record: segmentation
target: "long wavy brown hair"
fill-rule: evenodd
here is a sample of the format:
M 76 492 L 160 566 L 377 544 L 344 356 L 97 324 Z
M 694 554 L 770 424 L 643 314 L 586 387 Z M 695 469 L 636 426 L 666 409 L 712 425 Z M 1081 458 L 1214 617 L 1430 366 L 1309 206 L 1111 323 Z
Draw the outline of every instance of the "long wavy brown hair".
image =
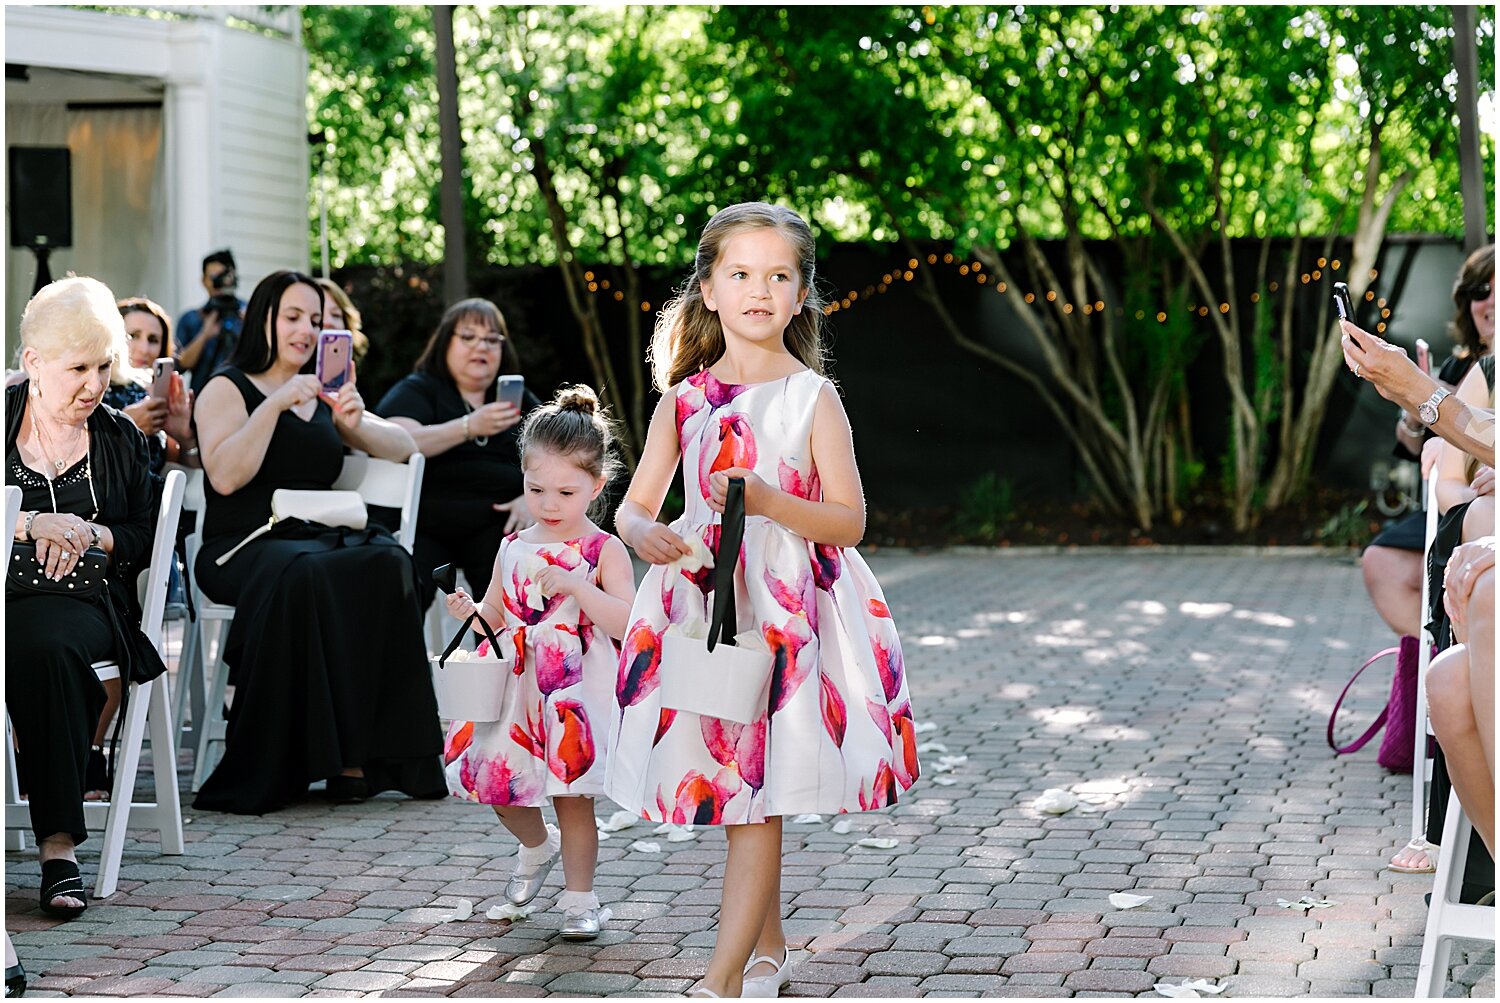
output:
M 1451 326 L 1451 333 L 1458 346 L 1455 354 L 1463 357 L 1484 355 L 1486 351 L 1473 319 L 1470 307 L 1472 302 L 1483 297 L 1475 295 L 1480 288 L 1492 282 L 1494 277 L 1495 245 L 1491 244 L 1478 249 L 1468 256 L 1453 286 L 1453 294 L 1456 310 Z
M 808 292 L 800 312 L 792 316 L 782 338 L 790 354 L 822 376 L 825 372 L 823 334 L 825 304 L 816 285 L 814 237 L 807 223 L 790 209 L 761 202 L 734 204 L 716 213 L 705 226 L 697 249 L 693 273 L 664 307 L 655 326 L 649 356 L 655 385 L 662 393 L 717 361 L 725 352 L 725 339 L 719 316 L 704 305 L 701 288 L 710 278 L 725 241 L 744 231 L 768 228 L 778 230 L 796 254 L 801 288 Z

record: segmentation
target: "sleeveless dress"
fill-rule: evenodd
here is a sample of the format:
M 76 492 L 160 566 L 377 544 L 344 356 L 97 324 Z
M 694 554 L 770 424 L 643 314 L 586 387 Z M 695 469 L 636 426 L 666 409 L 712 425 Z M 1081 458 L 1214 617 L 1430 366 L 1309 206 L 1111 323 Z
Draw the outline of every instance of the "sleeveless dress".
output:
M 706 624 L 712 609 L 713 569 L 690 573 L 670 566 L 651 566 L 638 590 L 618 668 L 606 791 L 613 800 L 651 820 L 701 825 L 755 823 L 780 814 L 858 812 L 891 806 L 919 775 L 914 725 L 899 637 L 877 581 L 856 550 L 813 543 L 767 518 L 749 515 L 736 576 L 737 633 L 758 628 L 775 657 L 767 714 L 748 726 L 660 706 L 659 671 L 662 635 L 669 625 Z M 780 380 L 754 385 L 726 385 L 704 370 L 676 387 L 676 430 L 682 451 L 687 510 L 670 527 L 685 539 L 697 534 L 712 551 L 719 541 L 719 517 L 707 504 L 710 474 L 734 466 L 752 469 L 765 481 L 801 498 L 822 499 L 818 474 L 812 463 L 810 437 L 816 401 L 827 379 L 808 369 Z
M 603 792 L 605 747 L 619 647 L 604 631 L 592 623 L 572 595 L 543 596 L 541 611 L 527 603 L 537 593 L 530 576 L 545 565 L 560 567 L 598 586 L 600 554 L 611 535 L 601 529 L 587 537 L 554 543 L 529 544 L 514 533 L 504 539 L 499 554 L 504 624 L 496 634 L 503 647 L 519 653 L 518 672 L 508 680 L 501 717 L 495 722 L 452 721 L 443 757 L 448 786 L 453 796 L 492 805 L 540 807 L 547 798 L 574 795 L 595 796 Z M 488 651 L 488 640 L 479 649 Z
M 357 531 L 289 521 L 245 546 L 221 567 L 215 560 L 268 521 L 274 489 L 330 489 L 343 467 L 343 444 L 326 403 L 320 400 L 311 420 L 286 410 L 279 417 L 259 470 L 247 484 L 225 497 L 206 478 L 203 541 L 193 574 L 209 599 L 237 607 L 224 647 L 234 691 L 224 755 L 195 800 L 196 808 L 247 814 L 270 812 L 304 796 L 311 782 L 334 776 L 347 767 L 362 767 L 372 793 L 395 789 L 416 797 L 442 797 L 441 731 L 426 653 L 413 559 L 388 532 L 376 526 Z M 215 374 L 235 385 L 250 413 L 266 396 L 238 368 Z

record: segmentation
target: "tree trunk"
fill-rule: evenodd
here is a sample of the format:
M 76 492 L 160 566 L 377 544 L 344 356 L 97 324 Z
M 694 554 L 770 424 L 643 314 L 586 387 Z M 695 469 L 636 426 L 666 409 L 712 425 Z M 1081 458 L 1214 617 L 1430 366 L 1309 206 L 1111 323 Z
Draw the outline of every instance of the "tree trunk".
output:
M 1457 111 L 1459 122 L 1459 147 L 1464 226 L 1464 248 L 1466 254 L 1471 253 L 1487 241 L 1486 221 L 1490 216 L 1485 201 L 1482 158 L 1477 127 L 1476 46 L 1473 7 L 1456 5 L 1452 7 L 1454 21 L 1454 62 L 1457 75 Z
M 440 209 L 444 232 L 444 294 L 447 305 L 467 297 L 465 228 L 463 215 L 462 162 L 462 142 L 458 108 L 456 59 L 453 35 L 453 7 L 437 6 L 433 11 L 436 42 L 436 66 L 439 101 L 441 178 L 440 185 Z

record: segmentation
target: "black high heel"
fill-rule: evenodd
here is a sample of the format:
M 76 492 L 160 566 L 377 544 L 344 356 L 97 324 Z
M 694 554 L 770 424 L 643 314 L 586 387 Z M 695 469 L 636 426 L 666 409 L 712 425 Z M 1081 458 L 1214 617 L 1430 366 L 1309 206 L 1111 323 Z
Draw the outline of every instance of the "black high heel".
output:
M 26 974 L 18 958 L 16 965 L 5 968 L 5 998 L 15 998 L 24 996 L 27 985 Z

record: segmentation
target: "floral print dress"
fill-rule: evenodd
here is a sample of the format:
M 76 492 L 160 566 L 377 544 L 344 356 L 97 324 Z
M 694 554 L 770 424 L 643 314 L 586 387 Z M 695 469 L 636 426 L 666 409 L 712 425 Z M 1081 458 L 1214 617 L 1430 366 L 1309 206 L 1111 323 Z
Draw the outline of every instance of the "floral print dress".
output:
M 444 748 L 444 767 L 449 790 L 456 797 L 493 805 L 540 807 L 548 797 L 603 793 L 604 747 L 613 706 L 612 687 L 619 653 L 616 643 L 588 619 L 573 596 L 539 597 L 531 577 L 546 564 L 561 567 L 597 585 L 600 555 L 611 534 L 601 530 L 587 537 L 558 543 L 531 544 L 512 534 L 503 541 L 499 556 L 504 624 L 496 634 L 507 654 L 512 645 L 520 657 L 508 684 L 500 719 L 494 722 L 451 721 Z
M 748 725 L 661 707 L 659 681 L 662 636 L 669 625 L 706 625 L 712 610 L 713 569 L 690 572 L 670 566 L 652 566 L 638 589 L 615 680 L 606 791 L 611 798 L 648 819 L 683 824 L 743 824 L 779 815 L 855 812 L 889 807 L 919 776 L 914 726 L 899 638 L 879 585 L 856 551 L 811 542 L 765 517 L 748 516 L 736 578 L 737 634 L 758 627 L 775 660 L 766 715 Z M 676 387 L 676 418 L 687 496 L 686 512 L 670 527 L 685 539 L 696 533 L 713 550 L 720 535 L 719 516 L 708 507 L 710 474 L 734 466 L 752 469 L 768 483 L 806 499 L 822 499 L 818 475 L 812 464 L 810 437 L 816 401 L 826 380 L 809 369 L 780 380 L 754 385 L 726 385 L 704 370 Z

